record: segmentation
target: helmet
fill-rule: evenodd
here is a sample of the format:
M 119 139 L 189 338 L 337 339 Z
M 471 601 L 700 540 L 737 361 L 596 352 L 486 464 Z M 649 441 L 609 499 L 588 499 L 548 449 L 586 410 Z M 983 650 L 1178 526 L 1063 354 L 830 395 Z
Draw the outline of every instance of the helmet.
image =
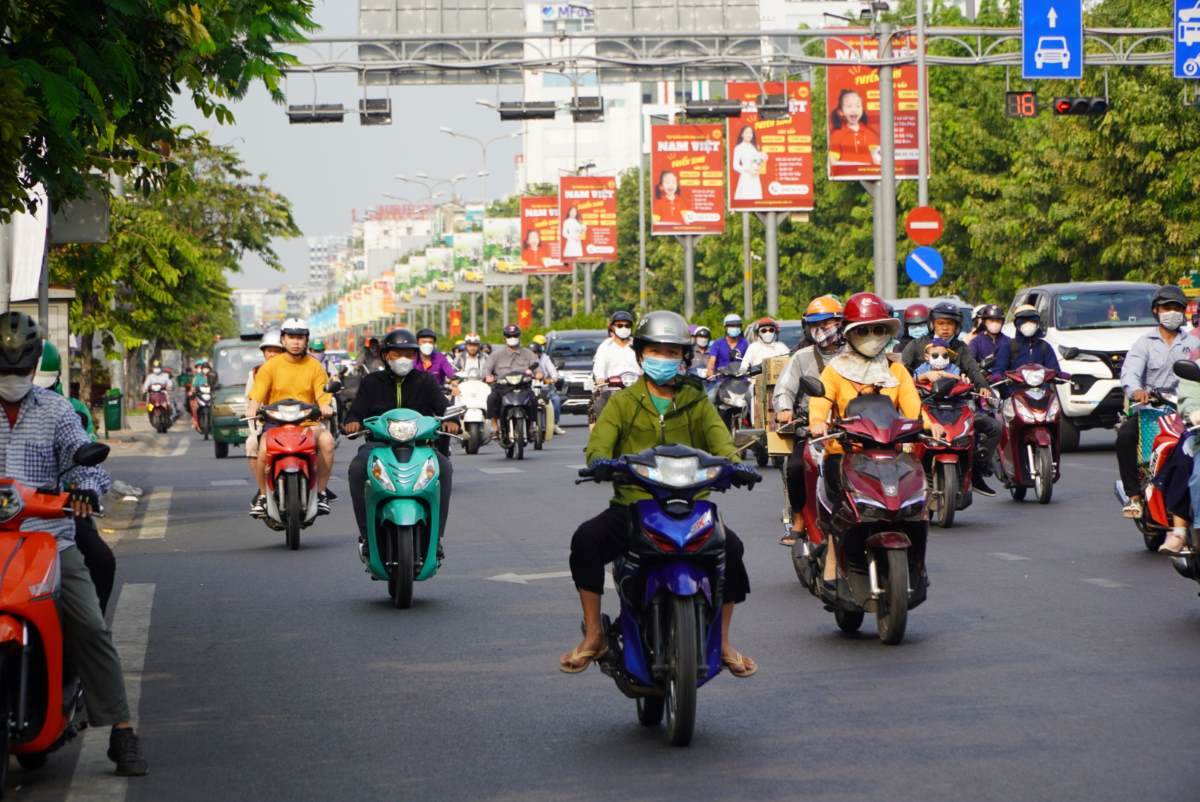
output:
M 503 335 L 505 338 L 514 337 L 521 337 L 521 329 L 515 325 L 511 324 L 503 328 Z
M 532 338 L 532 343 L 538 345 L 545 346 L 547 343 L 546 337 L 542 334 L 538 334 Z
M 43 342 L 39 326 L 33 318 L 25 313 L 11 311 L 0 316 L 0 369 L 32 371 L 38 364 L 43 348 Z
M 961 329 L 962 323 L 962 316 L 959 307 L 949 302 L 940 302 L 932 308 L 930 315 L 932 320 L 944 319 L 954 321 Z
M 981 320 L 994 319 L 1003 319 L 1005 316 L 1004 310 L 998 305 L 994 304 L 986 304 L 976 310 L 976 317 Z
M 318 339 L 313 341 L 310 345 L 310 350 L 318 352 L 325 352 L 325 345 L 323 340 Z
M 871 324 L 882 323 L 890 327 L 893 337 L 899 332 L 902 323 L 897 319 L 890 316 L 886 304 L 878 295 L 868 292 L 861 292 L 853 295 L 847 300 L 844 310 L 844 317 L 843 334 L 847 334 L 858 327 Z
M 410 330 L 403 328 L 399 328 L 391 331 L 385 336 L 381 345 L 381 351 L 396 350 L 418 350 L 419 346 L 416 338 Z
M 47 389 L 53 389 L 60 379 L 61 367 L 61 361 L 59 352 L 55 345 L 48 340 L 44 340 L 40 362 L 34 377 L 34 382 L 37 386 Z
M 660 310 L 649 313 L 643 317 L 635 332 L 633 346 L 638 350 L 649 344 L 679 345 L 685 348 L 685 357 L 690 357 L 692 344 L 686 320 L 680 314 L 670 311 Z
M 1163 285 L 1156 293 L 1152 301 L 1152 309 L 1161 305 L 1172 303 L 1187 307 L 1188 300 L 1181 289 L 1175 285 Z
M 436 332 L 429 328 L 422 328 L 417 332 L 416 336 L 418 340 L 426 337 L 434 339 L 436 342 L 437 338 Z
M 905 325 L 915 325 L 928 322 L 930 315 L 930 309 L 924 304 L 917 303 L 909 305 L 905 308 L 903 316 Z
M 768 316 L 765 316 L 755 321 L 755 328 L 761 328 L 764 326 L 777 326 L 776 321 L 772 318 Z
M 711 339 L 711 330 L 707 327 L 702 325 L 700 326 L 695 326 L 692 331 L 692 337 L 707 337 Z
M 281 327 L 281 333 L 286 334 L 305 336 L 309 336 L 309 330 L 307 322 L 301 318 L 290 318 L 285 320 Z
M 464 344 L 481 344 L 481 339 L 477 333 L 473 333 L 473 332 L 466 335 L 464 342 Z
M 826 295 L 814 298 L 809 304 L 804 313 L 803 320 L 804 324 L 811 324 L 842 317 L 843 307 L 833 296 Z
M 194 363 L 194 367 L 207 366 L 208 362 L 206 358 L 201 357 L 196 359 Z
M 723 318 L 723 326 L 740 325 L 743 323 L 741 316 L 735 313 L 730 313 Z
M 1038 323 L 1040 330 L 1041 322 L 1039 311 L 1034 306 L 1027 304 L 1023 304 L 1014 311 L 1014 324 L 1019 327 L 1023 320 L 1032 320 Z
M 618 322 L 628 322 L 631 326 L 634 322 L 634 317 L 629 311 L 620 310 L 613 313 L 610 318 L 610 324 L 614 324 Z
M 279 328 L 272 328 L 264 332 L 259 346 L 260 350 L 269 347 L 273 347 L 282 349 L 281 334 Z

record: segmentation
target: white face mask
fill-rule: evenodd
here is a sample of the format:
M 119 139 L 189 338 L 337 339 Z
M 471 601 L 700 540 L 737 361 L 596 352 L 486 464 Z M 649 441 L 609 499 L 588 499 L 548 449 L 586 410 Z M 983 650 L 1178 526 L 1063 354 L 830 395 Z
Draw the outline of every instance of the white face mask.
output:
M 890 334 L 873 335 L 863 331 L 853 331 L 848 336 L 851 346 L 862 355 L 871 358 L 877 357 L 890 342 L 891 338 Z
M 697 337 L 695 341 L 696 346 L 700 348 L 705 348 L 709 345 L 710 339 L 706 337 Z
M 414 360 L 406 357 L 400 357 L 394 359 L 388 360 L 389 367 L 395 375 L 403 377 L 412 371 L 414 366 Z
M 505 339 L 506 344 L 510 347 L 515 347 L 519 346 L 520 340 L 518 337 L 510 337 Z
M 1000 333 L 1002 328 L 1002 321 L 996 320 L 990 320 L 985 322 L 986 331 L 992 335 L 996 335 Z
M 614 335 L 620 339 L 624 340 L 629 338 L 631 336 L 632 332 L 631 328 L 624 326 L 616 326 L 613 330 Z
M 931 357 L 928 359 L 928 363 L 931 368 L 935 370 L 943 370 L 948 367 L 950 359 L 946 356 L 942 356 L 938 357 Z
M 423 343 L 419 345 L 420 353 L 426 356 L 430 356 L 433 352 L 435 347 L 433 343 Z
M 767 344 L 771 344 L 775 342 L 776 336 L 776 332 L 764 332 L 760 335 L 762 342 Z
M 33 386 L 32 375 L 2 375 L 0 379 L 0 399 L 14 403 L 20 401 L 29 393 Z
M 1184 324 L 1185 316 L 1183 312 L 1173 311 L 1167 311 L 1159 314 L 1159 324 L 1170 331 L 1176 331 Z
M 1032 338 L 1037 332 L 1039 327 L 1037 323 L 1033 322 L 1022 323 L 1019 329 L 1020 334 L 1027 338 Z

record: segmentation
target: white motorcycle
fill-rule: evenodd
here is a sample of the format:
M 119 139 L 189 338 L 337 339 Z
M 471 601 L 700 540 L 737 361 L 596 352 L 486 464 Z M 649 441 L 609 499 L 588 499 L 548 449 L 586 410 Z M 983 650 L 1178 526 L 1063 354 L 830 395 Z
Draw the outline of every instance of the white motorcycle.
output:
M 491 393 L 491 387 L 479 377 L 477 373 L 473 371 L 464 375 L 458 386 L 458 404 L 466 408 L 463 420 L 465 428 L 463 441 L 467 454 L 475 455 L 488 438 L 486 425 L 488 400 Z

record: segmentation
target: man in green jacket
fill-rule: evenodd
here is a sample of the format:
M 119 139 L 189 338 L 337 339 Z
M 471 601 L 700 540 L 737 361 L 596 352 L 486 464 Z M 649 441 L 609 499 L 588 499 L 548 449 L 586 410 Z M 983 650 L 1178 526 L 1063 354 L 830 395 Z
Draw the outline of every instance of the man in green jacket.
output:
M 691 355 L 691 339 L 685 319 L 674 312 L 659 311 L 648 314 L 639 324 L 632 344 L 644 375 L 635 384 L 616 393 L 605 406 L 589 438 L 585 453 L 588 463 L 634 453 L 660 445 L 684 445 L 736 460 L 738 456 L 729 431 L 708 399 L 699 380 L 682 374 Z M 578 674 L 606 652 L 601 612 L 605 565 L 619 558 L 628 548 L 630 504 L 650 497 L 644 490 L 628 485 L 617 485 L 610 506 L 599 515 L 579 525 L 571 541 L 570 569 L 582 603 L 585 633 L 577 648 L 560 656 L 560 670 Z M 751 589 L 743 559 L 743 544 L 734 532 L 725 526 L 725 602 L 722 612 L 722 662 L 735 677 L 748 677 L 757 671 L 756 663 L 733 648 L 728 634 L 734 605 L 744 600 Z

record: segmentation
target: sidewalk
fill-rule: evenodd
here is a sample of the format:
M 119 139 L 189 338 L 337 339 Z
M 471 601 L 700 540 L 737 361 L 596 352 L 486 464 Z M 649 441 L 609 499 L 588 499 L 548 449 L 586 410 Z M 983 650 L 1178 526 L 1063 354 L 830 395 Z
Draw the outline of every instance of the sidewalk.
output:
M 111 432 L 108 438 L 104 437 L 103 419 L 98 419 L 97 437 L 100 441 L 110 443 L 149 443 L 154 441 L 156 434 L 150 424 L 146 414 L 125 414 L 125 428 Z

